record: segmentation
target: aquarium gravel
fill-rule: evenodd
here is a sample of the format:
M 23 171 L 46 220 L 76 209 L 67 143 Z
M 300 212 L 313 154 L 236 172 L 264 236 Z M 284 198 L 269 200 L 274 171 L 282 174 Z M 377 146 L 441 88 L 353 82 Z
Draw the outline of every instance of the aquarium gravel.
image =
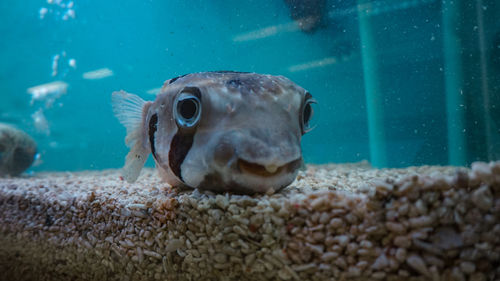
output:
M 41 173 L 32 177 L 0 179 L 0 272 L 2 280 L 475 280 L 497 280 L 500 276 L 500 162 L 485 163 L 477 162 L 470 169 L 450 167 L 425 166 L 402 169 L 372 169 L 366 164 L 308 166 L 292 185 L 277 193 L 251 196 L 173 189 L 160 181 L 152 169 L 146 169 L 135 184 L 127 184 L 117 170 L 64 173 Z

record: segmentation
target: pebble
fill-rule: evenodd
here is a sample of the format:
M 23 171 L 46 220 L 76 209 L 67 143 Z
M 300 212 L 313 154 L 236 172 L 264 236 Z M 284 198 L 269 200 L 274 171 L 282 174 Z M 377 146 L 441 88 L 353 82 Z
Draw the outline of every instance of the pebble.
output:
M 463 272 L 467 274 L 471 274 L 475 271 L 476 267 L 474 263 L 472 262 L 466 261 L 464 261 L 460 263 L 460 267 Z
M 406 229 L 402 224 L 393 222 L 386 222 L 386 224 L 385 224 L 388 230 L 396 234 L 401 234 L 405 233 Z
M 473 192 L 471 200 L 475 205 L 478 208 L 483 211 L 487 211 L 491 209 L 493 205 L 493 198 L 488 186 L 484 185 L 481 186 L 481 187 Z
M 423 259 L 419 256 L 415 254 L 412 254 L 407 258 L 406 263 L 411 267 L 421 274 L 428 277 L 430 274 L 428 269 Z

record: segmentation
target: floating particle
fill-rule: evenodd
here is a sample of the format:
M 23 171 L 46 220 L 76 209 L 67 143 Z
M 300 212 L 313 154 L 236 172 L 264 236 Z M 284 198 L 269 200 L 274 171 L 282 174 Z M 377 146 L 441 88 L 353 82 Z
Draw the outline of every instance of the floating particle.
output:
M 44 7 L 42 7 L 41 9 L 40 7 L 39 14 L 40 19 L 44 19 L 44 18 L 48 11 L 48 9 Z
M 39 12 L 40 12 L 40 18 L 42 19 L 47 15 L 45 14 L 51 13 L 58 17 L 60 17 L 65 21 L 76 18 L 76 14 L 74 8 L 73 10 L 74 4 L 73 0 L 66 3 L 65 4 L 64 0 L 47 0 L 47 3 L 52 7 L 50 8 L 41 8 Z
M 64 94 L 65 94 L 67 90 L 68 84 L 62 81 L 54 81 L 54 82 L 38 85 L 27 89 L 27 92 L 32 95 L 30 104 L 33 105 L 35 101 L 44 101 L 46 108 L 51 107 L 54 101 Z
M 50 143 L 49 141 L 49 147 L 52 148 L 57 148 L 59 147 L 59 143 L 55 141 L 51 141 Z
M 58 61 L 60 57 L 60 56 L 61 55 L 57 54 L 53 56 L 52 63 L 52 75 L 53 77 L 57 75 L 58 71 Z
M 103 68 L 99 69 L 87 72 L 84 73 L 83 76 L 84 79 L 92 80 L 101 79 L 111 76 L 114 74 L 113 71 L 108 68 Z
M 301 64 L 293 65 L 287 69 L 291 72 L 295 72 L 307 70 L 315 68 L 323 67 L 331 65 L 337 63 L 339 59 L 335 57 L 325 57 L 325 58 Z
M 50 136 L 50 130 L 48 122 L 45 116 L 42 108 L 41 108 L 31 115 L 31 117 L 32 117 L 35 129 L 40 133 L 42 133 L 48 136 L 49 134 Z
M 67 66 L 65 63 L 61 63 L 64 57 L 64 60 L 67 56 L 67 54 L 64 50 L 58 54 L 54 55 L 52 61 L 52 76 L 54 77 L 58 76 L 59 77 L 65 77 L 72 67 L 74 70 L 76 67 L 76 60 L 72 58 L 67 60 Z
M 298 31 L 299 29 L 298 25 L 294 22 L 286 23 L 277 25 L 269 26 L 237 35 L 233 39 L 234 42 L 240 42 L 251 41 L 265 38 L 269 37 L 274 36 L 280 33 Z
M 69 59 L 68 61 L 68 65 L 74 69 L 76 68 L 76 60 L 72 58 L 73 59 Z
M 74 19 L 76 17 L 75 12 L 73 9 L 68 9 L 64 14 L 62 18 L 64 20 L 68 20 L 70 18 Z

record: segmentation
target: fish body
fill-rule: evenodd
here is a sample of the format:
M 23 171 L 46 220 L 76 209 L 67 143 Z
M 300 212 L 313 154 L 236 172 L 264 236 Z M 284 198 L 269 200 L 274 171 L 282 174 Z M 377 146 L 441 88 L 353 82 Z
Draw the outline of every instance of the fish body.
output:
M 247 194 L 276 191 L 290 184 L 295 178 L 302 161 L 300 142 L 302 135 L 309 130 L 309 120 L 312 114 L 311 104 L 315 102 L 308 92 L 285 77 L 241 72 L 221 71 L 194 73 L 167 80 L 154 101 L 145 101 L 134 95 L 121 91 L 112 94 L 114 114 L 127 129 L 126 144 L 132 148 L 127 156 L 123 174 L 125 179 L 130 182 L 135 181 L 149 154 L 153 156 L 160 175 L 166 182 L 173 186 L 185 185 L 190 187 L 221 192 L 228 191 Z
M 0 176 L 10 175 L 11 176 L 17 176 L 30 167 L 34 160 L 37 152 L 37 147 L 36 143 L 29 135 L 22 131 L 4 123 L 0 123 Z

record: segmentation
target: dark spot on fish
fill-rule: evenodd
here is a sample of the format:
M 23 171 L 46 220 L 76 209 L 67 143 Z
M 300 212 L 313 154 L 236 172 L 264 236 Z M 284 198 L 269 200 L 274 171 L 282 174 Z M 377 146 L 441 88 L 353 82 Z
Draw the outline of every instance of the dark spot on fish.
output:
M 306 101 L 312 98 L 312 96 L 308 91 L 307 93 L 306 91 L 305 98 Z
M 242 85 L 242 84 L 241 80 L 237 79 L 233 79 L 228 81 L 227 80 L 226 84 L 231 87 L 237 88 Z
M 51 216 L 47 214 L 45 220 L 45 226 L 52 226 L 53 224 L 53 220 Z
M 156 160 L 158 160 L 156 156 L 155 149 L 155 134 L 157 130 L 157 123 L 158 121 L 157 114 L 153 114 L 155 115 L 152 115 L 150 120 L 149 123 L 149 130 L 148 130 L 151 152 L 153 156 Z
M 172 171 L 178 178 L 180 181 L 184 182 L 181 175 L 181 166 L 183 162 L 193 143 L 194 132 L 190 132 L 187 134 L 180 131 L 173 137 L 170 145 L 169 158 L 169 165 Z
M 225 83 L 228 87 L 236 90 L 243 95 L 249 95 L 252 93 L 258 94 L 262 92 L 263 88 L 262 86 L 266 79 L 257 78 L 251 75 L 231 75 Z
M 171 79 L 170 79 L 168 84 L 171 84 L 177 80 L 181 78 L 186 76 L 187 75 L 189 74 L 183 74 L 185 75 L 181 75 L 173 78 Z

